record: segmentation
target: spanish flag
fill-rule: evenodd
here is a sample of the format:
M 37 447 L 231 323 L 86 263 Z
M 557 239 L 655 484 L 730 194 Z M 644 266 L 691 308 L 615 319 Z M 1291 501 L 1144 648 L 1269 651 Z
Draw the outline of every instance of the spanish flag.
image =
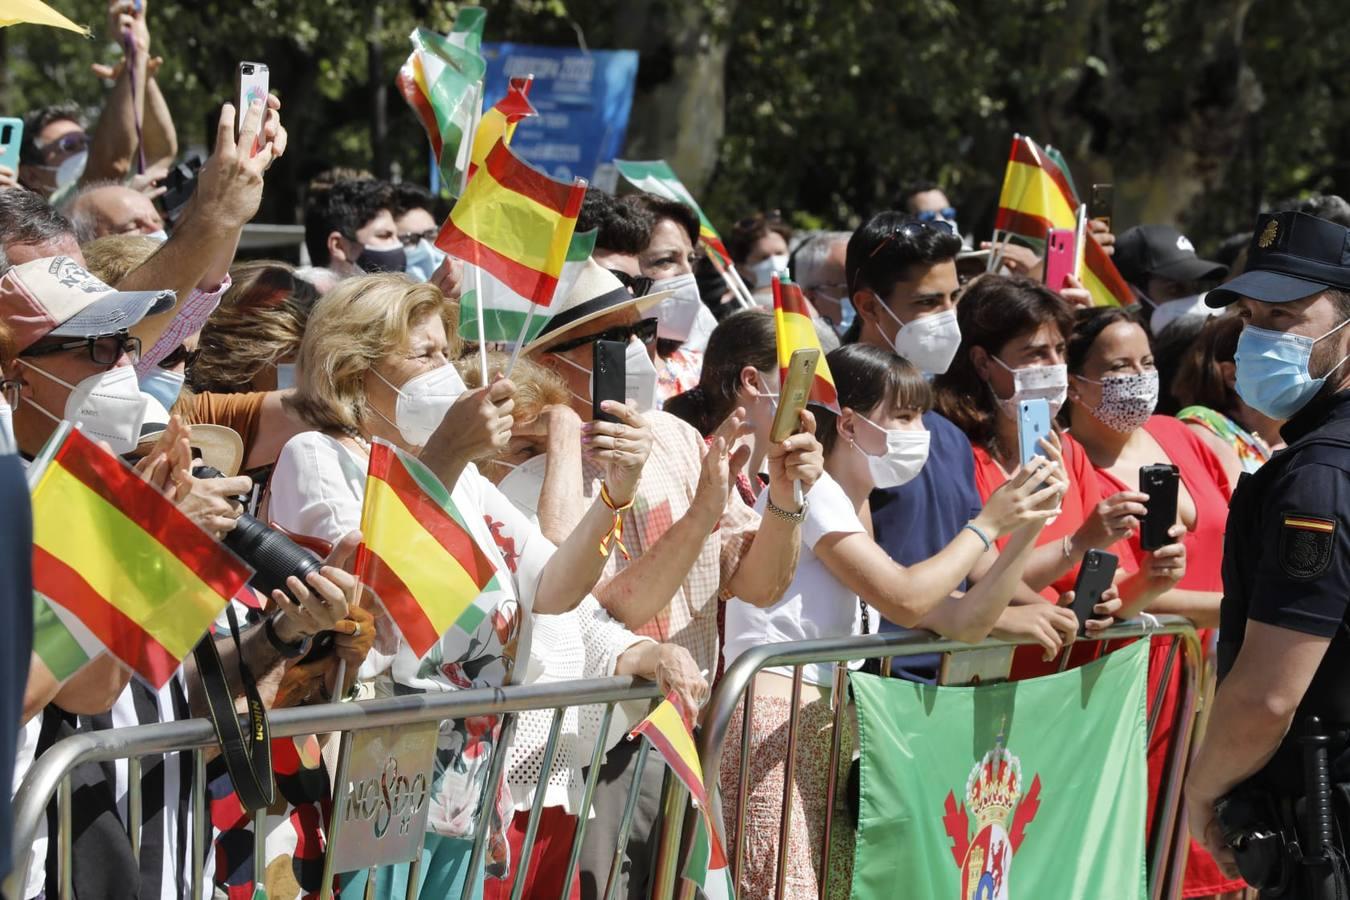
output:
M 489 153 L 498 140 L 506 144 L 510 143 L 520 119 L 539 115 L 528 99 L 528 94 L 532 84 L 533 75 L 523 78 L 511 78 L 506 95 L 484 114 L 475 132 L 468 175 L 470 179 L 484 163 Z
M 733 264 L 719 233 L 665 160 L 637 161 L 614 160 L 615 167 L 623 177 L 640 190 L 667 199 L 683 203 L 695 211 L 699 219 L 699 239 L 720 271 Z
M 1014 135 L 999 202 L 994 231 L 1017 235 L 1041 245 L 1050 228 L 1075 229 L 1077 222 L 1078 199 L 1066 172 L 1059 166 L 1028 136 Z M 1110 258 L 1095 239 L 1091 237 L 1080 250 L 1082 255 L 1081 277 L 1084 285 L 1093 296 L 1095 304 L 1124 306 L 1134 303 L 1133 293 Z
M 690 794 L 699 810 L 700 818 L 690 850 L 690 857 L 683 876 L 696 883 L 709 900 L 729 900 L 735 896 L 730 870 L 717 828 L 712 821 L 700 761 L 688 723 L 689 719 L 677 695 L 672 693 L 630 732 L 630 738 L 645 736 Z
M 378 439 L 372 446 L 361 520 L 363 542 L 358 552 L 356 568 L 359 579 L 373 591 L 418 659 L 426 655 L 445 633 L 456 626 L 471 634 L 495 607 L 495 565 L 475 541 L 447 491 L 433 473 L 413 457 Z
M 60 680 L 104 647 L 158 690 L 166 683 L 232 597 L 247 583 L 252 571 L 122 462 L 72 428 L 37 478 L 32 494 L 34 534 L 33 576 L 45 638 L 38 642 L 40 653 Z M 60 641 L 49 637 L 60 633 L 59 623 L 67 628 Z
M 799 287 L 795 283 L 774 276 L 773 289 L 778 359 L 780 367 L 780 379 L 786 378 L 792 353 L 800 349 L 815 349 L 821 352 L 808 402 L 823 406 L 836 414 L 840 412 L 836 387 L 812 320 L 809 309 Z
M 585 182 L 579 179 L 568 185 L 538 172 L 514 154 L 506 143 L 498 140 L 442 227 L 435 244 L 447 253 L 484 270 L 521 297 L 541 307 L 551 304 L 567 256 L 585 192 Z

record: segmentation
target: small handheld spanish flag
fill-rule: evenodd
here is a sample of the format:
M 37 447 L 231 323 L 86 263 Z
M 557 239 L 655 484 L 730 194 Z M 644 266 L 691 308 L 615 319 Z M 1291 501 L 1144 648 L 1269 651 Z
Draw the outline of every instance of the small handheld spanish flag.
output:
M 778 360 L 780 368 L 780 378 L 785 379 L 793 352 L 800 349 L 815 349 L 821 352 L 808 402 L 822 406 L 837 414 L 840 412 L 836 387 L 806 302 L 799 287 L 789 279 L 774 276 L 773 287 Z

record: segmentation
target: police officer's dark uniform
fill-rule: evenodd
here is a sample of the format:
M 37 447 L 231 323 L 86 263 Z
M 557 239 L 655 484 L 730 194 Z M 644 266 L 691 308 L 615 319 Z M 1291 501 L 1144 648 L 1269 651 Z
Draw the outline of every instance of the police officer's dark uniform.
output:
M 1290 731 L 1269 764 L 1218 804 L 1219 821 L 1245 875 L 1267 897 L 1303 898 L 1348 897 L 1333 856 L 1350 836 L 1350 390 L 1315 398 L 1290 418 L 1281 433 L 1288 446 L 1254 474 L 1243 477 L 1232 498 L 1225 539 L 1218 669 L 1220 681 L 1229 673 L 1242 646 L 1247 620 L 1331 639 L 1327 652 L 1301 702 Z M 1350 230 L 1298 212 L 1260 216 L 1250 249 L 1246 273 L 1207 296 L 1209 306 L 1224 306 L 1243 296 L 1268 302 L 1286 302 L 1307 297 L 1329 287 L 1350 291 Z M 1321 767 L 1310 761 L 1320 745 L 1327 753 L 1333 823 L 1325 835 L 1315 819 L 1319 808 L 1302 802 Z M 1258 870 L 1269 863 L 1275 869 L 1262 880 Z M 1345 366 L 1330 375 L 1334 379 L 1344 377 Z

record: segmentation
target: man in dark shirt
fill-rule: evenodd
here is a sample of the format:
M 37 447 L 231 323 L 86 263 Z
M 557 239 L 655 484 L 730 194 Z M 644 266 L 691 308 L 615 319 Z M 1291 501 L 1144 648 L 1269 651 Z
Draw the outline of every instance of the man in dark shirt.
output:
M 850 238 L 846 258 L 846 279 L 857 317 L 845 341 L 865 343 L 899 353 L 929 377 L 946 372 L 961 341 L 954 308 L 960 288 L 955 261 L 963 243 L 946 222 L 919 222 L 899 212 L 883 212 L 873 217 Z M 895 561 L 907 567 L 937 555 L 983 507 L 975 484 L 973 453 L 968 439 L 955 425 L 937 412 L 927 412 L 922 419 L 931 436 L 930 455 L 919 475 L 900 487 L 872 491 L 870 502 L 875 539 Z M 932 681 L 937 676 L 938 655 L 897 658 L 894 669 L 914 679 Z M 998 557 L 991 549 L 972 574 L 977 579 Z M 882 619 L 879 630 L 895 631 L 900 627 Z
M 1210 306 L 1235 305 L 1245 325 L 1237 350 L 1237 390 L 1247 404 L 1272 418 L 1288 420 L 1281 433 L 1290 445 L 1253 476 L 1244 478 L 1232 500 L 1225 540 L 1218 685 L 1205 736 L 1186 784 L 1191 831 L 1231 874 L 1236 874 L 1235 855 L 1225 844 L 1213 807 L 1236 788 L 1254 788 L 1289 801 L 1305 793 L 1300 736 L 1315 715 L 1324 731 L 1336 736 L 1330 749 L 1332 761 L 1345 747 L 1345 731 L 1350 725 L 1350 646 L 1346 624 L 1350 601 L 1350 334 L 1350 265 L 1346 264 L 1350 230 L 1305 214 L 1289 212 L 1259 217 L 1245 274 L 1207 295 Z M 1295 880 L 1291 897 L 1325 896 L 1311 887 L 1312 866 L 1291 867 Z M 1305 857 L 1317 855 L 1306 831 L 1298 836 Z

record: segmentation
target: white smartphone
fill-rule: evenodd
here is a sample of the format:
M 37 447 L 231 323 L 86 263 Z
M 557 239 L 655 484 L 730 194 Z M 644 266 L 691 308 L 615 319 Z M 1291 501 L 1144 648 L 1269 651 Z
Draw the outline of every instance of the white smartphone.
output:
M 238 66 L 236 77 L 236 137 L 239 135 L 248 109 L 253 102 L 260 100 L 265 103 L 269 90 L 269 68 L 265 63 L 242 61 Z M 261 148 L 260 136 L 250 155 L 256 154 Z

